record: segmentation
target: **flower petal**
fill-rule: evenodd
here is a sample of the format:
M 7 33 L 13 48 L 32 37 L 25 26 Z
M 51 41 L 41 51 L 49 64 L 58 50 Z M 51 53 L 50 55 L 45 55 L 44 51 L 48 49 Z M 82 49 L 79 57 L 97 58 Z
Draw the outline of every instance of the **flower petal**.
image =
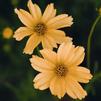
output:
M 54 75 L 53 74 L 49 72 L 50 73 L 46 72 L 48 73 L 40 73 L 35 77 L 33 81 L 34 83 L 34 87 L 37 89 L 44 90 L 48 88 L 50 84 L 50 82 Z
M 66 83 L 67 81 L 66 85 L 67 83 L 67 92 L 72 98 L 77 99 L 77 98 L 81 100 L 82 99 L 88 94 L 86 92 L 76 80 L 69 76 L 69 77 L 66 78 Z M 70 92 L 69 86 L 71 88 L 71 92 L 73 93 L 68 93 L 68 88 Z
M 91 73 L 90 75 L 90 70 L 86 68 L 78 66 L 74 68 L 72 68 L 71 73 L 71 74 L 73 77 L 74 78 L 79 82 L 84 83 L 88 83 L 89 81 L 92 77 Z
M 53 66 L 55 65 L 50 62 L 44 59 L 37 56 L 34 56 L 34 54 L 30 60 L 32 66 L 36 71 L 43 72 L 48 72 L 46 71 L 51 72 L 52 72 L 55 66 Z
M 28 7 L 32 15 L 36 21 L 40 20 L 40 19 L 42 16 L 41 10 L 37 4 L 33 4 L 31 0 L 29 0 L 28 3 Z
M 50 4 L 46 7 L 46 8 L 44 13 L 42 17 L 42 21 L 45 22 L 46 22 L 53 18 L 56 14 L 56 9 L 54 9 L 54 4 L 52 3 Z
M 57 46 L 56 42 L 54 38 L 47 35 L 45 36 L 51 45 L 52 47 L 57 48 Z
M 26 27 L 21 27 L 16 30 L 14 35 L 12 36 L 18 41 L 19 41 L 23 39 L 23 38 L 32 34 L 34 34 L 34 32 L 30 29 Z
M 71 63 L 68 65 L 73 66 L 75 66 L 81 64 L 84 59 L 85 53 L 84 52 L 84 48 L 79 46 L 77 46 L 74 50 L 74 57 L 72 59 Z
M 72 17 L 67 15 L 68 14 L 63 14 L 59 15 L 48 21 L 47 25 L 50 29 L 51 28 L 57 29 L 65 27 L 70 27 L 73 23 L 73 18 Z
M 52 94 L 58 96 L 58 97 L 60 100 L 62 96 L 63 97 L 66 91 L 65 86 L 65 80 L 62 78 L 54 77 L 52 81 L 50 83 L 50 90 Z
M 73 39 L 69 37 L 67 37 L 65 36 L 65 32 L 64 31 L 51 29 L 50 31 L 49 29 L 47 33 L 49 37 L 50 35 L 53 39 L 54 37 L 54 39 L 56 42 L 56 43 L 60 44 L 66 41 L 71 41 Z
M 33 51 L 40 42 L 41 41 L 41 37 L 40 37 L 35 34 L 33 35 L 31 35 L 30 38 L 29 38 L 27 43 L 24 49 L 24 53 L 28 54 L 32 54 L 33 52 Z
M 50 37 L 46 35 L 42 38 L 42 44 L 43 48 L 51 49 L 52 51 L 53 47 L 57 47 L 56 42 Z
M 69 96 L 74 99 L 77 99 L 77 97 L 73 91 L 73 89 L 71 83 L 69 79 L 64 80 L 66 81 L 66 91 Z
M 30 15 L 32 14 L 30 14 L 26 11 L 22 9 L 18 10 L 16 7 L 15 12 L 18 16 L 22 23 L 26 26 L 32 28 L 35 23 L 32 16 Z
M 55 64 L 56 64 L 57 60 L 57 54 L 53 51 L 48 49 L 44 49 L 40 51 L 43 57 L 47 60 Z
M 69 61 L 67 60 L 71 57 L 73 48 L 74 46 L 73 47 L 72 42 L 69 42 L 61 44 L 59 48 L 57 53 L 58 57 L 58 61 L 59 63 L 63 63 L 64 65 L 64 63 Z

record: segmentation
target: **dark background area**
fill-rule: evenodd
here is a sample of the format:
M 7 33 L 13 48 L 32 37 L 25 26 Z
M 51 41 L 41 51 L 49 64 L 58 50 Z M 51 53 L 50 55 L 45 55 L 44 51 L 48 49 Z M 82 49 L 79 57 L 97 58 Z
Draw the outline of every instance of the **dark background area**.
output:
M 14 41 L 16 40 L 12 38 L 10 39 L 6 39 L 2 36 L 2 32 L 5 27 L 11 27 L 14 31 L 19 27 L 23 25 L 20 21 L 17 16 L 14 12 L 14 8 L 22 8 L 28 11 L 27 4 L 27 0 L 0 0 L 0 101 L 51 101 L 59 101 L 58 99 L 50 94 L 49 90 L 41 91 L 34 89 L 32 81 L 37 72 L 33 70 L 30 64 L 29 59 L 31 56 L 23 54 L 22 52 L 24 47 L 26 43 L 26 38 L 20 42 Z M 48 3 L 54 3 L 57 10 L 57 14 L 66 13 L 73 16 L 74 20 L 74 23 L 71 28 L 66 28 L 64 29 L 69 36 L 73 37 L 73 40 L 74 44 L 84 46 L 86 50 L 84 51 L 87 51 L 87 42 L 89 33 L 91 28 L 94 21 L 98 15 L 98 13 L 96 9 L 97 8 L 101 7 L 101 0 L 32 0 L 34 4 L 35 3 L 37 3 L 41 8 L 43 12 Z M 94 76 L 93 80 L 85 87 L 85 84 L 84 86 L 86 89 L 90 89 L 88 93 L 88 96 L 83 100 L 88 101 L 96 101 L 101 100 L 101 49 L 101 20 L 100 20 L 94 32 L 93 39 L 92 37 L 91 56 L 91 69 Z M 62 100 L 65 101 L 71 101 L 73 100 L 66 95 Z M 87 66 L 87 60 L 85 56 L 85 60 L 82 64 L 83 66 Z

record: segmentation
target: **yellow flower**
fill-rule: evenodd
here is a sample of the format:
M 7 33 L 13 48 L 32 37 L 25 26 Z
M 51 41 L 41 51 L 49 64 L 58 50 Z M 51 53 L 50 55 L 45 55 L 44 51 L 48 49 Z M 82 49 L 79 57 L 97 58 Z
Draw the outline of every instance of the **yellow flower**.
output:
M 99 13 L 101 16 L 101 6 L 99 9 Z
M 56 54 L 54 51 L 48 49 L 44 49 L 40 51 L 43 57 L 44 58 L 41 58 L 37 56 L 33 55 L 31 59 L 30 59 L 32 67 L 36 70 L 40 72 L 34 79 L 33 82 L 34 82 L 34 86 L 35 88 L 40 90 L 44 90 L 48 88 L 50 89 L 51 93 L 59 98 L 63 97 L 65 94 L 66 93 L 71 97 L 74 99 L 80 99 L 80 100 L 86 96 L 87 94 L 85 90 L 83 89 L 79 83 L 88 83 L 92 76 L 90 73 L 89 69 L 85 68 L 86 67 L 79 66 L 82 62 L 84 58 L 85 53 L 84 52 L 84 48 L 79 46 L 75 47 L 72 43 L 73 42 L 67 42 L 69 43 L 65 43 L 61 44 Z
M 9 27 L 5 27 L 7 28 L 4 28 L 3 32 L 3 36 L 6 40 L 7 39 L 11 38 L 13 34 L 13 30 Z
M 66 40 L 71 41 L 71 38 L 65 36 L 65 35 L 64 31 L 58 30 L 58 29 L 66 27 L 70 27 L 73 23 L 73 19 L 72 17 L 67 15 L 68 14 L 63 14 L 56 16 L 56 9 L 54 9 L 54 5 L 52 3 L 47 6 L 43 14 L 43 16 L 41 10 L 37 4 L 33 4 L 31 0 L 28 1 L 28 6 L 30 13 L 29 13 L 26 11 L 22 9 L 15 9 L 15 11 L 21 21 L 26 27 L 20 27 L 17 31 L 16 30 L 14 35 L 13 37 L 18 41 L 22 40 L 24 37 L 29 36 L 30 36 L 26 45 L 24 49 L 24 53 L 28 54 L 32 54 L 34 49 L 35 49 L 35 47 L 39 45 L 42 42 L 43 49 L 44 48 L 52 49 L 53 47 L 57 47 L 57 44 L 56 43 L 60 44 Z

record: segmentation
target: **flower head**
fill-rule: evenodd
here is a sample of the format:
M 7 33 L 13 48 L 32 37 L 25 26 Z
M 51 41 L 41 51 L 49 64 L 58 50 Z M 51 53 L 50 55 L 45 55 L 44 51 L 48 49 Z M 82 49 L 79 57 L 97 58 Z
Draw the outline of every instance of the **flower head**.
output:
M 3 37 L 6 39 L 10 39 L 11 38 L 13 34 L 13 30 L 9 27 L 5 27 L 7 28 L 4 28 L 3 33 Z
M 99 11 L 98 9 L 100 16 L 101 14 L 101 8 L 100 6 Z
M 50 89 L 51 93 L 59 98 L 63 97 L 66 93 L 71 97 L 74 99 L 80 99 L 84 98 L 87 94 L 85 90 L 83 89 L 79 83 L 88 83 L 92 76 L 90 73 L 89 69 L 85 68 L 86 67 L 79 66 L 82 62 L 84 58 L 85 53 L 84 52 L 84 48 L 80 46 L 75 47 L 72 43 L 73 42 L 67 42 L 69 43 L 65 43 L 61 44 L 56 54 L 54 51 L 48 49 L 44 49 L 40 51 L 43 57 L 44 58 L 41 58 L 37 56 L 33 55 L 31 59 L 30 59 L 32 67 L 36 70 L 40 72 L 34 79 L 33 82 L 34 82 L 34 86 L 35 88 L 40 90 L 44 90 L 48 88 Z
M 47 6 L 43 14 L 43 16 L 41 10 L 37 4 L 33 4 L 31 0 L 28 1 L 28 6 L 30 13 L 29 13 L 26 11 L 22 9 L 15 9 L 15 12 L 18 16 L 21 21 L 25 26 L 26 27 L 20 27 L 17 31 L 16 30 L 14 35 L 13 37 L 18 41 L 22 40 L 24 37 L 29 36 L 30 36 L 26 45 L 24 49 L 24 53 L 28 54 L 32 54 L 32 53 L 36 46 L 40 44 L 42 41 L 42 44 L 43 48 L 52 49 L 53 47 L 57 47 L 57 44 L 56 43 L 60 44 L 65 41 L 71 41 L 71 38 L 65 36 L 65 35 L 64 31 L 58 30 L 58 29 L 66 27 L 70 27 L 73 23 L 73 19 L 72 17 L 67 15 L 68 14 L 63 14 L 56 16 L 56 9 L 55 9 L 53 4 L 52 3 Z

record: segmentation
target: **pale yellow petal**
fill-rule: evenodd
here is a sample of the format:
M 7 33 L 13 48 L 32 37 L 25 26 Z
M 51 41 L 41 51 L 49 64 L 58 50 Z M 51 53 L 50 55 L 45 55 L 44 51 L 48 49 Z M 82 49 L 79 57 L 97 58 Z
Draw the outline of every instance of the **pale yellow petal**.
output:
M 52 44 L 50 42 L 45 35 L 42 39 L 42 44 L 43 48 L 50 49 L 52 50 L 53 48 Z
M 74 39 L 68 36 L 63 40 L 63 41 L 68 43 L 69 42 L 70 42 Z M 64 40 L 65 40 L 66 41 L 64 41 Z
M 47 40 L 51 45 L 52 47 L 57 48 L 57 46 L 56 42 L 54 38 L 48 35 L 45 35 L 45 36 Z
M 54 75 L 52 73 L 48 72 L 46 73 L 40 73 L 35 77 L 33 81 L 34 83 L 34 87 L 37 89 L 44 90 L 48 88 L 50 84 L 50 82 Z
M 46 71 L 51 72 L 52 72 L 55 66 L 55 65 L 48 61 L 44 59 L 37 56 L 35 56 L 33 55 L 31 59 L 30 59 L 32 67 L 37 71 L 42 72 L 48 72 Z
M 68 85 L 67 88 L 67 92 L 68 92 L 68 87 L 72 88 L 71 89 L 71 92 L 73 93 L 67 93 L 69 94 L 70 94 L 71 97 L 75 99 L 77 99 L 77 98 L 81 100 L 81 99 L 85 98 L 86 95 L 87 97 L 87 93 L 76 80 L 71 77 L 67 77 L 66 82 L 67 82 L 67 86 L 69 83 L 69 87 Z
M 67 41 L 71 41 L 73 39 L 69 37 L 67 37 L 65 36 L 65 32 L 64 31 L 51 29 L 50 31 L 49 29 L 47 33 L 49 37 L 50 35 L 53 39 L 54 37 L 54 39 L 56 42 L 56 43 L 60 44 Z
M 71 63 L 68 65 L 73 66 L 75 66 L 81 64 L 84 59 L 85 53 L 84 52 L 84 48 L 79 46 L 77 46 L 74 50 L 74 57 L 72 59 Z
M 65 83 L 65 79 L 63 78 L 54 77 L 52 81 L 50 83 L 50 90 L 53 95 L 58 96 L 59 100 L 60 99 L 64 96 L 66 91 L 65 87 L 66 87 Z
M 28 7 L 33 17 L 36 21 L 40 20 L 40 19 L 42 16 L 41 10 L 37 4 L 33 4 L 31 0 L 29 0 L 28 3 Z
M 14 38 L 18 41 L 22 40 L 23 38 L 32 34 L 34 34 L 33 30 L 30 29 L 26 27 L 21 27 L 17 29 L 14 34 L 13 37 Z
M 76 67 L 71 69 L 71 74 L 73 77 L 74 78 L 79 82 L 84 83 L 88 83 L 89 81 L 92 77 L 91 73 L 90 75 L 90 70 L 86 68 L 78 66 Z
M 24 53 L 28 54 L 32 54 L 34 50 L 38 45 L 39 43 L 40 45 L 41 38 L 35 34 L 33 35 L 31 35 L 27 42 L 27 43 L 24 49 Z
M 70 27 L 73 23 L 73 18 L 72 17 L 67 15 L 68 14 L 63 14 L 59 15 L 48 21 L 47 26 L 52 29 L 52 28 L 57 29 L 66 27 Z
M 56 95 L 55 85 L 56 81 L 57 78 L 55 76 L 50 83 L 50 90 L 53 95 Z
M 56 12 L 57 10 L 55 8 L 51 15 L 50 19 L 54 18 L 56 16 Z
M 54 4 L 52 3 L 50 4 L 46 7 L 46 8 L 42 17 L 42 21 L 45 22 L 46 22 L 53 18 L 56 14 L 56 9 L 54 9 Z
M 19 9 L 15 9 L 15 13 L 16 13 L 23 24 L 28 27 L 33 28 L 33 26 L 35 23 L 32 16 L 30 15 L 32 14 L 30 14 L 26 11 L 22 9 L 18 10 Z
M 87 93 L 81 86 L 78 82 L 74 80 L 74 81 L 71 82 L 73 85 L 74 92 L 78 98 L 78 99 L 82 100 L 81 99 L 85 98 L 86 95 L 87 97 Z
M 68 60 L 71 56 L 69 55 L 72 55 L 72 51 L 74 46 L 73 47 L 72 42 L 69 42 L 61 44 L 59 48 L 57 53 L 58 57 L 58 62 L 61 63 L 59 62 L 63 63 L 68 62 Z
M 90 70 L 84 67 L 78 66 L 77 66 L 76 70 L 79 72 L 90 73 Z
M 66 91 L 69 96 L 74 99 L 77 99 L 77 97 L 73 91 L 73 87 L 72 89 L 73 84 L 72 86 L 69 78 L 68 79 L 66 78 L 65 82 L 66 80 Z
M 53 51 L 48 49 L 44 49 L 40 51 L 43 57 L 47 60 L 55 64 L 56 64 L 57 60 L 57 54 Z

